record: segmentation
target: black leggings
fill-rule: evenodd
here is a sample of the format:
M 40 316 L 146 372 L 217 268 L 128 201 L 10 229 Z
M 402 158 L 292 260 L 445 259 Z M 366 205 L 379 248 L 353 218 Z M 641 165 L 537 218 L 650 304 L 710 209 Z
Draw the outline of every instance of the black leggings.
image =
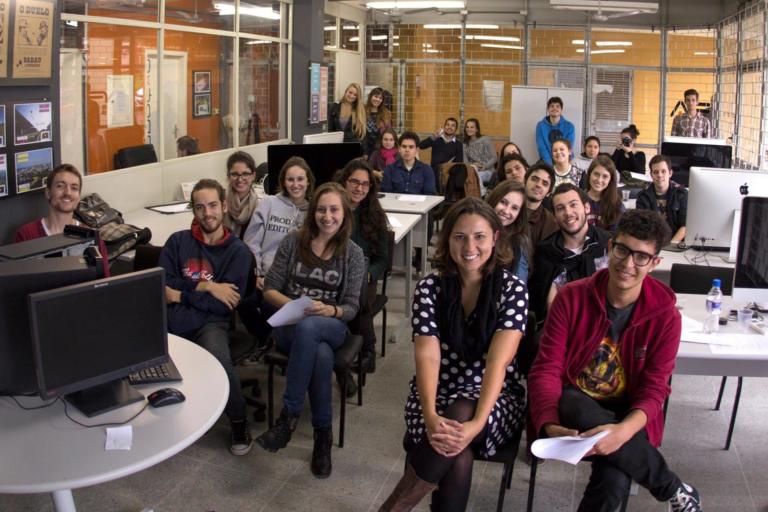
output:
M 462 511 L 466 509 L 470 492 L 474 457 L 473 448 L 477 448 L 486 438 L 485 428 L 464 450 L 454 457 L 447 457 L 436 452 L 425 436 L 415 447 L 408 452 L 407 461 L 412 467 L 418 477 L 425 481 L 439 485 L 438 489 L 432 493 L 432 509 L 443 512 Z M 446 418 L 455 420 L 463 423 L 472 419 L 478 402 L 467 399 L 459 399 L 450 405 L 442 416 Z

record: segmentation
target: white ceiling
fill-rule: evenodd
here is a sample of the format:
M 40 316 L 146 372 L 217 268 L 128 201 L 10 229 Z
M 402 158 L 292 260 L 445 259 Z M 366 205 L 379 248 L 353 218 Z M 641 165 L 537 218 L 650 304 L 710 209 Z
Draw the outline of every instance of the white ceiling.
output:
M 549 0 L 466 0 L 468 14 L 467 22 L 485 22 L 508 23 L 525 21 L 546 24 L 585 25 L 592 14 L 587 12 L 551 9 Z M 631 26 L 688 26 L 714 24 L 735 12 L 741 0 L 657 0 L 660 5 L 658 14 L 650 15 L 646 14 L 619 18 L 600 23 L 600 25 Z M 403 23 L 429 23 L 459 22 L 460 16 L 456 10 L 414 12 L 402 11 L 399 18 Z M 342 1 L 347 4 L 365 9 L 366 0 L 326 0 L 330 2 Z M 387 22 L 389 18 L 385 13 L 369 11 L 369 15 L 374 21 Z

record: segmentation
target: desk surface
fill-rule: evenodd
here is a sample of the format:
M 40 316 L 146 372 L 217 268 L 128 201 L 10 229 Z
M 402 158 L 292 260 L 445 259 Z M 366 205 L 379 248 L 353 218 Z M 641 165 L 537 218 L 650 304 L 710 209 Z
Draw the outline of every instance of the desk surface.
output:
M 735 354 L 713 354 L 708 344 L 681 342 L 676 361 L 675 373 L 679 374 L 702 375 L 768 377 L 768 352 Z M 705 310 L 705 295 L 685 294 L 678 294 L 677 298 L 681 313 L 697 321 L 703 321 L 706 315 Z M 740 333 L 737 323 L 730 320 L 726 326 L 720 326 L 717 336 L 726 336 L 730 333 Z M 734 304 L 730 296 L 725 296 L 722 307 L 724 312 L 744 304 Z M 753 338 L 765 347 L 768 347 L 768 337 L 755 333 Z
M 105 451 L 105 427 L 83 428 L 65 418 L 61 402 L 36 411 L 24 411 L 8 398 L 0 398 L 0 493 L 37 493 L 76 488 L 102 483 L 132 474 L 154 465 L 180 452 L 198 439 L 212 426 L 222 413 L 228 396 L 228 382 L 223 368 L 209 352 L 190 342 L 169 334 L 169 352 L 185 380 L 172 384 L 186 395 L 186 402 L 157 409 L 149 407 L 133 421 L 133 446 L 129 451 Z M 70 405 L 69 412 L 72 417 L 86 424 L 123 421 L 136 413 L 145 403 L 141 402 L 92 418 L 86 418 Z M 144 396 L 168 384 L 136 387 Z M 19 398 L 26 407 L 41 404 L 38 398 Z
M 421 217 L 418 215 L 392 212 L 388 212 L 387 216 L 391 226 L 395 234 L 395 244 L 398 244 L 413 227 L 417 224 Z M 393 225 L 393 220 L 396 220 L 399 225 Z
M 404 194 L 390 193 L 385 193 L 383 198 L 380 198 L 380 202 L 383 209 L 388 212 L 394 212 L 414 214 L 424 215 L 440 203 L 444 201 L 444 197 L 427 195 L 424 201 L 407 201 L 408 195 Z
M 178 231 L 190 228 L 193 219 L 193 215 L 191 211 L 173 214 L 164 214 L 143 208 L 129 212 L 123 215 L 125 222 L 139 227 L 149 227 L 152 233 L 151 244 L 162 247 L 170 236 L 174 233 Z M 131 251 L 131 260 L 133 256 L 133 251 Z

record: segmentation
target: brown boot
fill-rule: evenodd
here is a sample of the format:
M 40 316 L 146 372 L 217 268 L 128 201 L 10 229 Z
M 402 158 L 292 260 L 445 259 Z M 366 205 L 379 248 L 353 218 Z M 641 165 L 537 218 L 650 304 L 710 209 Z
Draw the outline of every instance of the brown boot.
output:
M 411 466 L 407 464 L 405 473 L 394 489 L 391 494 L 380 508 L 378 512 L 407 512 L 413 509 L 421 500 L 425 496 L 435 490 L 438 486 L 420 479 Z

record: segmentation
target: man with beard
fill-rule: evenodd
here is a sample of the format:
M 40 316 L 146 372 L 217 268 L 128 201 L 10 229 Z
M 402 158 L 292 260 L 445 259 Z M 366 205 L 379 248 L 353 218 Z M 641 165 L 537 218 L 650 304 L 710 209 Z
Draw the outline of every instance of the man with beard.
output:
M 73 216 L 80 200 L 82 184 L 82 177 L 78 169 L 70 164 L 62 164 L 53 169 L 47 176 L 46 181 L 45 195 L 49 205 L 48 214 L 44 217 L 21 226 L 17 231 L 14 238 L 15 243 L 63 233 L 65 225 L 81 225 Z
M 526 205 L 532 245 L 534 250 L 538 244 L 559 229 L 553 215 L 543 204 L 544 200 L 548 197 L 554 187 L 555 175 L 554 169 L 546 163 L 539 161 L 530 167 L 525 175 L 525 185 Z
M 670 229 L 658 212 L 634 210 L 624 214 L 619 221 L 616 235 L 608 244 L 609 260 L 607 269 L 564 287 L 553 302 L 542 334 L 537 358 L 528 376 L 530 415 L 535 433 L 549 437 L 574 436 L 590 437 L 600 432 L 606 433 L 585 457 L 592 463 L 592 471 L 578 511 L 615 511 L 634 480 L 646 488 L 659 501 L 669 501 L 671 512 L 701 512 L 699 493 L 672 472 L 658 449 L 662 439 L 664 424 L 663 405 L 670 392 L 669 383 L 680 341 L 682 315 L 675 309 L 675 292 L 647 275 L 660 263 L 659 251 L 670 239 Z
M 232 363 L 229 348 L 228 328 L 231 315 L 245 291 L 252 266 L 252 255 L 247 246 L 222 224 L 227 209 L 224 189 L 216 180 L 204 179 L 195 184 L 191 196 L 194 220 L 190 230 L 177 231 L 167 240 L 158 262 L 166 272 L 166 299 L 168 306 L 168 326 L 169 332 L 193 341 L 210 352 L 224 367 L 229 383 L 229 397 L 224 411 L 231 423 L 230 451 L 234 455 L 245 455 L 251 450 L 253 443 L 246 418 L 246 405 L 242 395 L 240 382 Z
M 552 197 L 555 218 L 559 230 L 538 244 L 535 253 L 533 272 L 529 284 L 529 289 L 532 295 L 531 302 L 539 321 L 543 320 L 559 289 L 569 282 L 593 275 L 595 271 L 606 267 L 608 262 L 607 252 L 607 243 L 610 236 L 607 232 L 587 223 L 587 216 L 590 210 L 588 196 L 583 190 L 570 183 L 563 183 L 556 188 Z
M 458 128 L 458 122 L 454 117 L 449 117 L 445 121 L 442 129 L 438 132 L 425 139 L 418 145 L 419 149 L 423 149 L 432 148 L 431 159 L 430 165 L 435 173 L 435 180 L 438 190 L 440 187 L 440 172 L 442 164 L 450 162 L 463 162 L 463 146 L 456 136 L 456 132 Z

